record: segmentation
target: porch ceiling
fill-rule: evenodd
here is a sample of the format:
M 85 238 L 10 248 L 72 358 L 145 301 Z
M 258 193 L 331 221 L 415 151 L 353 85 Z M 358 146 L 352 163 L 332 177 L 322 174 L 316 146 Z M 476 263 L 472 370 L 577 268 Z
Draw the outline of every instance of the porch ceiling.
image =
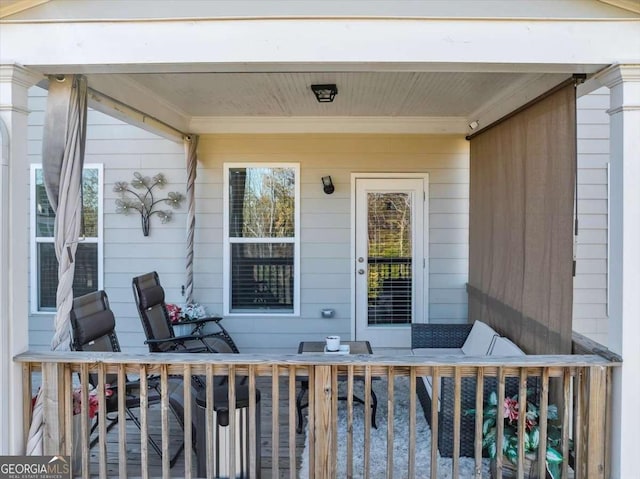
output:
M 291 72 L 269 73 L 198 73 L 136 74 L 127 76 L 174 106 L 177 110 L 190 117 L 233 116 L 413 116 L 419 117 L 440 116 L 466 117 L 486 104 L 502 92 L 526 80 L 528 75 L 521 73 L 389 72 Z M 310 89 L 310 84 L 337 83 L 339 92 L 333 103 L 318 103 Z
M 196 133 L 239 132 L 391 132 L 424 133 L 467 133 L 469 121 L 481 119 L 482 124 L 517 107 L 570 76 L 569 72 L 490 71 L 367 71 L 356 68 L 352 71 L 324 71 L 319 67 L 316 71 L 287 71 L 183 72 L 108 74 L 97 73 L 87 74 L 90 86 L 97 91 L 151 115 L 183 131 Z M 310 84 L 335 83 L 339 92 L 333 103 L 318 103 L 310 88 Z

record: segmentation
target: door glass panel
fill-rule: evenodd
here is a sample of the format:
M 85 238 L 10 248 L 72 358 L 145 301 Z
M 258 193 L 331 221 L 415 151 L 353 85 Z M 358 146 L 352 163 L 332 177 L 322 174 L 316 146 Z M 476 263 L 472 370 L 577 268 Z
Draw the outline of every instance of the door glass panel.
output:
M 409 193 L 392 192 L 388 193 L 367 193 L 368 234 L 368 324 L 373 325 L 396 324 L 411 324 L 412 308 L 412 259 L 413 255 L 412 234 L 412 197 Z

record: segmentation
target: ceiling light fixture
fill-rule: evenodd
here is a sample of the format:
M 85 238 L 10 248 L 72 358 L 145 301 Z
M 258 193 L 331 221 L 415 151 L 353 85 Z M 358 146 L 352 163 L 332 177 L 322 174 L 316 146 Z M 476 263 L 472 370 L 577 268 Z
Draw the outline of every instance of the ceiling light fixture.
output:
M 311 89 L 315 95 L 318 102 L 333 102 L 335 97 L 338 92 L 337 86 L 334 84 L 320 84 L 316 85 L 311 85 Z

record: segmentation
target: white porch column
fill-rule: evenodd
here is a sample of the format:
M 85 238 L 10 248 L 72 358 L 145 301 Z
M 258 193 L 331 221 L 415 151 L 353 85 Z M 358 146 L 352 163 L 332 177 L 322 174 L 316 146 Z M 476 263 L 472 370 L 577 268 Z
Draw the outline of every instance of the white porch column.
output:
M 637 475 L 638 430 L 640 430 L 640 417 L 637 412 L 637 404 L 640 397 L 640 349 L 638 342 L 640 335 L 640 65 L 615 65 L 598 76 L 600 82 L 610 88 L 610 166 L 610 295 L 609 348 L 623 357 L 623 365 L 614 374 L 612 441 L 612 477 L 617 478 L 633 477 Z
M 0 392 L 0 425 L 0 454 L 20 454 L 24 452 L 24 439 L 22 417 L 22 382 L 21 367 L 13 363 L 12 357 L 28 348 L 28 212 L 29 197 L 27 187 L 29 168 L 27 146 L 27 127 L 28 111 L 27 104 L 28 88 L 42 78 L 19 65 L 0 65 L 0 133 L 4 133 L 1 140 L 0 181 Z

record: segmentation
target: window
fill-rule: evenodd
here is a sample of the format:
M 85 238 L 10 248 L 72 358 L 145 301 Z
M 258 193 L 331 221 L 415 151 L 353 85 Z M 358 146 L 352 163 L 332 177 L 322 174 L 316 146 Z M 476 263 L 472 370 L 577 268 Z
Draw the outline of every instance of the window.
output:
M 55 254 L 54 239 L 54 229 L 55 215 L 47 198 L 43 178 L 43 171 L 41 165 L 32 165 L 31 170 L 31 302 L 33 312 L 54 312 L 56 307 L 56 294 L 58 283 L 58 262 Z M 79 241 L 75 259 L 75 272 L 73 286 L 74 297 L 102 289 L 102 165 L 85 165 L 83 172 L 83 187 L 82 192 L 84 237 Z
M 224 224 L 224 306 L 225 314 L 239 313 L 244 314 L 261 313 L 298 315 L 299 308 L 299 166 L 295 164 L 270 164 L 248 165 L 225 164 Z

